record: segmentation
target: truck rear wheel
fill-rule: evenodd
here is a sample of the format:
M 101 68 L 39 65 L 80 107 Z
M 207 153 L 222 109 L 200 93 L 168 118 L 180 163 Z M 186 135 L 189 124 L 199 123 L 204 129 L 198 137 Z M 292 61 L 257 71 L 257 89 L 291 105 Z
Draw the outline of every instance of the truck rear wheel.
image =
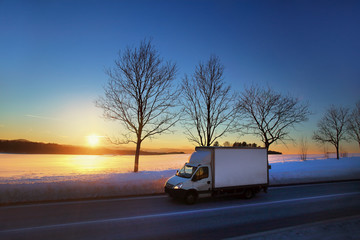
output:
M 253 190 L 249 188 L 250 189 L 245 189 L 245 190 L 243 195 L 245 199 L 251 199 L 254 195 Z
M 190 205 L 194 204 L 197 200 L 197 196 L 196 192 L 192 191 L 191 191 L 187 193 L 185 197 L 185 202 L 189 205 Z

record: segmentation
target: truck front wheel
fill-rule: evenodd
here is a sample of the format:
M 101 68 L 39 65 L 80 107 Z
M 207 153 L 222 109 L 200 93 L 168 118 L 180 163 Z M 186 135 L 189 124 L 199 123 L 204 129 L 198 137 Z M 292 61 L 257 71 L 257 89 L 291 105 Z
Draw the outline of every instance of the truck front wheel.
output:
M 190 205 L 194 204 L 197 200 L 198 197 L 196 192 L 195 191 L 191 191 L 187 193 L 185 197 L 185 202 Z
M 248 188 L 247 190 L 246 188 L 243 195 L 245 199 L 251 199 L 252 198 L 254 194 L 252 189 Z

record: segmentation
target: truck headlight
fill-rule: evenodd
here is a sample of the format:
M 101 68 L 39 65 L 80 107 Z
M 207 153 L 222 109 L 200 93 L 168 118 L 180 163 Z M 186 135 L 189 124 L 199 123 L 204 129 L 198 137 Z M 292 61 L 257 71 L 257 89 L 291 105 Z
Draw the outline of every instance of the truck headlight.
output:
M 180 183 L 176 185 L 172 188 L 175 189 L 181 189 L 183 185 L 183 183 Z

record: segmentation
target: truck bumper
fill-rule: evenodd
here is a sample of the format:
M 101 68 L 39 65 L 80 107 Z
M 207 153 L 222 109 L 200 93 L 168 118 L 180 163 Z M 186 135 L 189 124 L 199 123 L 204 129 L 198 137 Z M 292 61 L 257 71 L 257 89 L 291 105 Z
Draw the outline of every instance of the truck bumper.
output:
M 167 193 L 170 197 L 182 199 L 185 198 L 186 192 L 186 190 L 180 189 L 176 189 L 165 187 L 165 193 Z

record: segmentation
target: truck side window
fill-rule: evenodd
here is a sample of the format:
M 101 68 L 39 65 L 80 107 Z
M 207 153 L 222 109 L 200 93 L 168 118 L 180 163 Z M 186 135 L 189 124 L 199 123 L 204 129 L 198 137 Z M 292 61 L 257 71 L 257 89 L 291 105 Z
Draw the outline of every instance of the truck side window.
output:
M 197 180 L 195 181 L 200 180 L 206 178 L 208 178 L 209 174 L 208 167 L 202 167 L 200 168 L 199 168 L 195 175 L 193 180 Z

